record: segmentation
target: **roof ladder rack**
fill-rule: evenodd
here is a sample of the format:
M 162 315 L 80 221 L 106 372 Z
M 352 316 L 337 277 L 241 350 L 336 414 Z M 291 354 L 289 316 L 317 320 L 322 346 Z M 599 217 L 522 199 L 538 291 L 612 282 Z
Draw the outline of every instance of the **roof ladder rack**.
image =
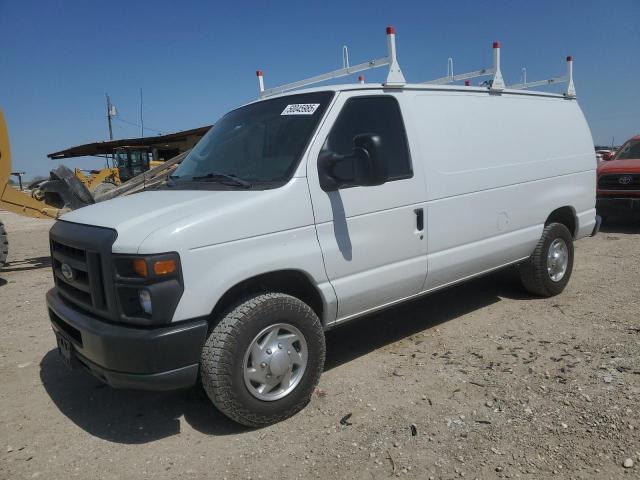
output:
M 490 83 L 490 89 L 495 90 L 503 90 L 505 87 L 500 68 L 500 43 L 496 41 L 497 42 L 493 42 L 493 66 L 474 71 L 456 75 L 453 72 L 453 59 L 449 57 L 447 67 L 447 76 L 424 82 L 422 84 L 437 85 L 443 85 L 459 81 L 485 76 L 493 75 L 493 79 Z
M 256 71 L 258 81 L 259 97 L 264 98 L 328 80 L 343 77 L 355 73 L 384 66 L 389 64 L 389 71 L 386 81 L 385 86 L 392 87 L 400 87 L 404 86 L 406 82 L 396 58 L 396 54 L 395 31 L 394 27 L 390 26 L 386 28 L 388 56 L 351 66 L 349 65 L 348 48 L 343 45 L 343 68 L 319 75 L 294 82 L 271 88 L 265 89 L 263 73 L 261 70 Z
M 567 67 L 567 73 L 565 76 L 555 77 L 543 80 L 528 82 L 525 75 L 523 82 L 518 84 L 511 85 L 507 88 L 519 90 L 531 88 L 539 86 L 568 82 L 567 91 L 564 97 L 571 98 L 575 98 L 576 94 L 575 87 L 573 81 L 573 56 L 566 56 Z
M 263 73 L 260 69 L 256 72 L 259 90 L 259 97 L 264 98 L 325 81 L 384 66 L 389 66 L 389 70 L 384 87 L 403 87 L 406 83 L 404 76 L 397 61 L 395 35 L 395 28 L 390 26 L 386 28 L 387 42 L 387 56 L 350 66 L 348 46 L 342 45 L 342 68 L 309 78 L 271 88 L 265 90 Z M 492 76 L 492 78 L 482 83 L 489 91 L 498 93 L 507 88 L 518 90 L 566 82 L 567 90 L 563 97 L 573 99 L 577 96 L 573 80 L 573 56 L 566 57 L 567 65 L 567 75 L 558 77 L 554 77 L 544 80 L 528 82 L 526 68 L 522 68 L 522 82 L 506 87 L 501 70 L 501 47 L 500 42 L 494 41 L 492 46 L 493 50 L 493 65 L 489 67 L 478 70 L 460 74 L 454 74 L 453 60 L 450 56 L 447 61 L 447 72 L 446 76 L 421 83 L 425 85 L 444 85 L 464 80 L 464 86 L 470 86 L 470 79 L 485 76 Z M 364 83 L 364 76 L 358 76 L 358 83 Z

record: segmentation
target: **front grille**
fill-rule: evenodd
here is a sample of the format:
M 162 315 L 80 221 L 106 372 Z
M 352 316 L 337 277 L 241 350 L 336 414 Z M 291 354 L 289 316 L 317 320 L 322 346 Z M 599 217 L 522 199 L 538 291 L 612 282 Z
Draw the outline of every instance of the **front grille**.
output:
M 640 191 L 640 174 L 626 174 L 608 174 L 600 176 L 598 183 L 598 188 L 601 190 L 612 190 L 619 191 L 636 190 Z
M 73 302 L 90 309 L 105 310 L 107 306 L 105 301 L 104 280 L 102 273 L 100 254 L 68 245 L 59 240 L 51 239 L 52 264 L 55 284 L 63 295 Z
M 49 315 L 51 320 L 57 327 L 68 335 L 77 342 L 80 347 L 83 347 L 82 335 L 80 331 L 74 327 L 67 323 L 58 316 L 53 310 L 49 309 Z

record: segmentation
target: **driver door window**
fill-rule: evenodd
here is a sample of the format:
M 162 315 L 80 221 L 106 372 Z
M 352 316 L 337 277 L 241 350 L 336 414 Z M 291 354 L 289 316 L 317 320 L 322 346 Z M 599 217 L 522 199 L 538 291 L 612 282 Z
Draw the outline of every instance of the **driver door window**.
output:
M 381 148 L 380 153 L 387 166 L 387 182 L 412 177 L 412 171 L 404 126 L 397 100 L 389 96 L 378 96 L 374 97 L 363 97 L 353 98 L 347 101 L 326 139 L 323 150 L 329 150 L 340 155 L 350 154 L 353 148 L 353 138 L 360 134 L 374 134 L 379 136 L 381 140 Z M 348 166 L 344 164 L 336 166 L 336 173 L 340 176 L 347 177 L 349 172 L 339 170 Z

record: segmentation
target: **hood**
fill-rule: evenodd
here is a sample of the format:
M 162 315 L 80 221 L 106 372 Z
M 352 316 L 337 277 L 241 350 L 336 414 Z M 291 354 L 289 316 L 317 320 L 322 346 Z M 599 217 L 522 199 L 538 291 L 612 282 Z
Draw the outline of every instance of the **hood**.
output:
M 598 165 L 597 171 L 599 175 L 605 174 L 620 173 L 636 173 L 640 174 L 640 159 L 624 159 L 622 160 L 614 160 L 604 161 Z
M 191 249 L 312 224 L 313 219 L 306 178 L 294 178 L 287 184 L 279 188 L 268 190 L 164 190 L 148 191 L 95 204 L 71 212 L 59 218 L 64 221 L 115 229 L 119 235 L 113 246 L 114 253 L 158 253 Z

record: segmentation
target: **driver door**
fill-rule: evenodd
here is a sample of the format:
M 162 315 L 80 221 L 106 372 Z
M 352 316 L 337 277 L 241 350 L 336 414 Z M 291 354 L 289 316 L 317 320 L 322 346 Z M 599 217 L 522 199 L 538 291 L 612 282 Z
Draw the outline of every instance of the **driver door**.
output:
M 419 293 L 424 283 L 427 272 L 425 222 L 425 203 L 426 195 L 422 169 L 418 162 L 412 162 L 401 109 L 400 96 L 390 94 L 366 96 L 341 92 L 323 124 L 309 153 L 307 172 L 318 238 L 323 255 L 327 274 L 338 298 L 337 321 L 344 320 L 362 313 Z M 387 164 L 387 178 L 384 184 L 376 186 L 354 186 L 328 192 L 321 189 L 318 171 L 318 156 L 328 150 L 340 155 L 351 154 L 354 136 L 367 133 L 378 135 L 381 140 L 380 156 Z

